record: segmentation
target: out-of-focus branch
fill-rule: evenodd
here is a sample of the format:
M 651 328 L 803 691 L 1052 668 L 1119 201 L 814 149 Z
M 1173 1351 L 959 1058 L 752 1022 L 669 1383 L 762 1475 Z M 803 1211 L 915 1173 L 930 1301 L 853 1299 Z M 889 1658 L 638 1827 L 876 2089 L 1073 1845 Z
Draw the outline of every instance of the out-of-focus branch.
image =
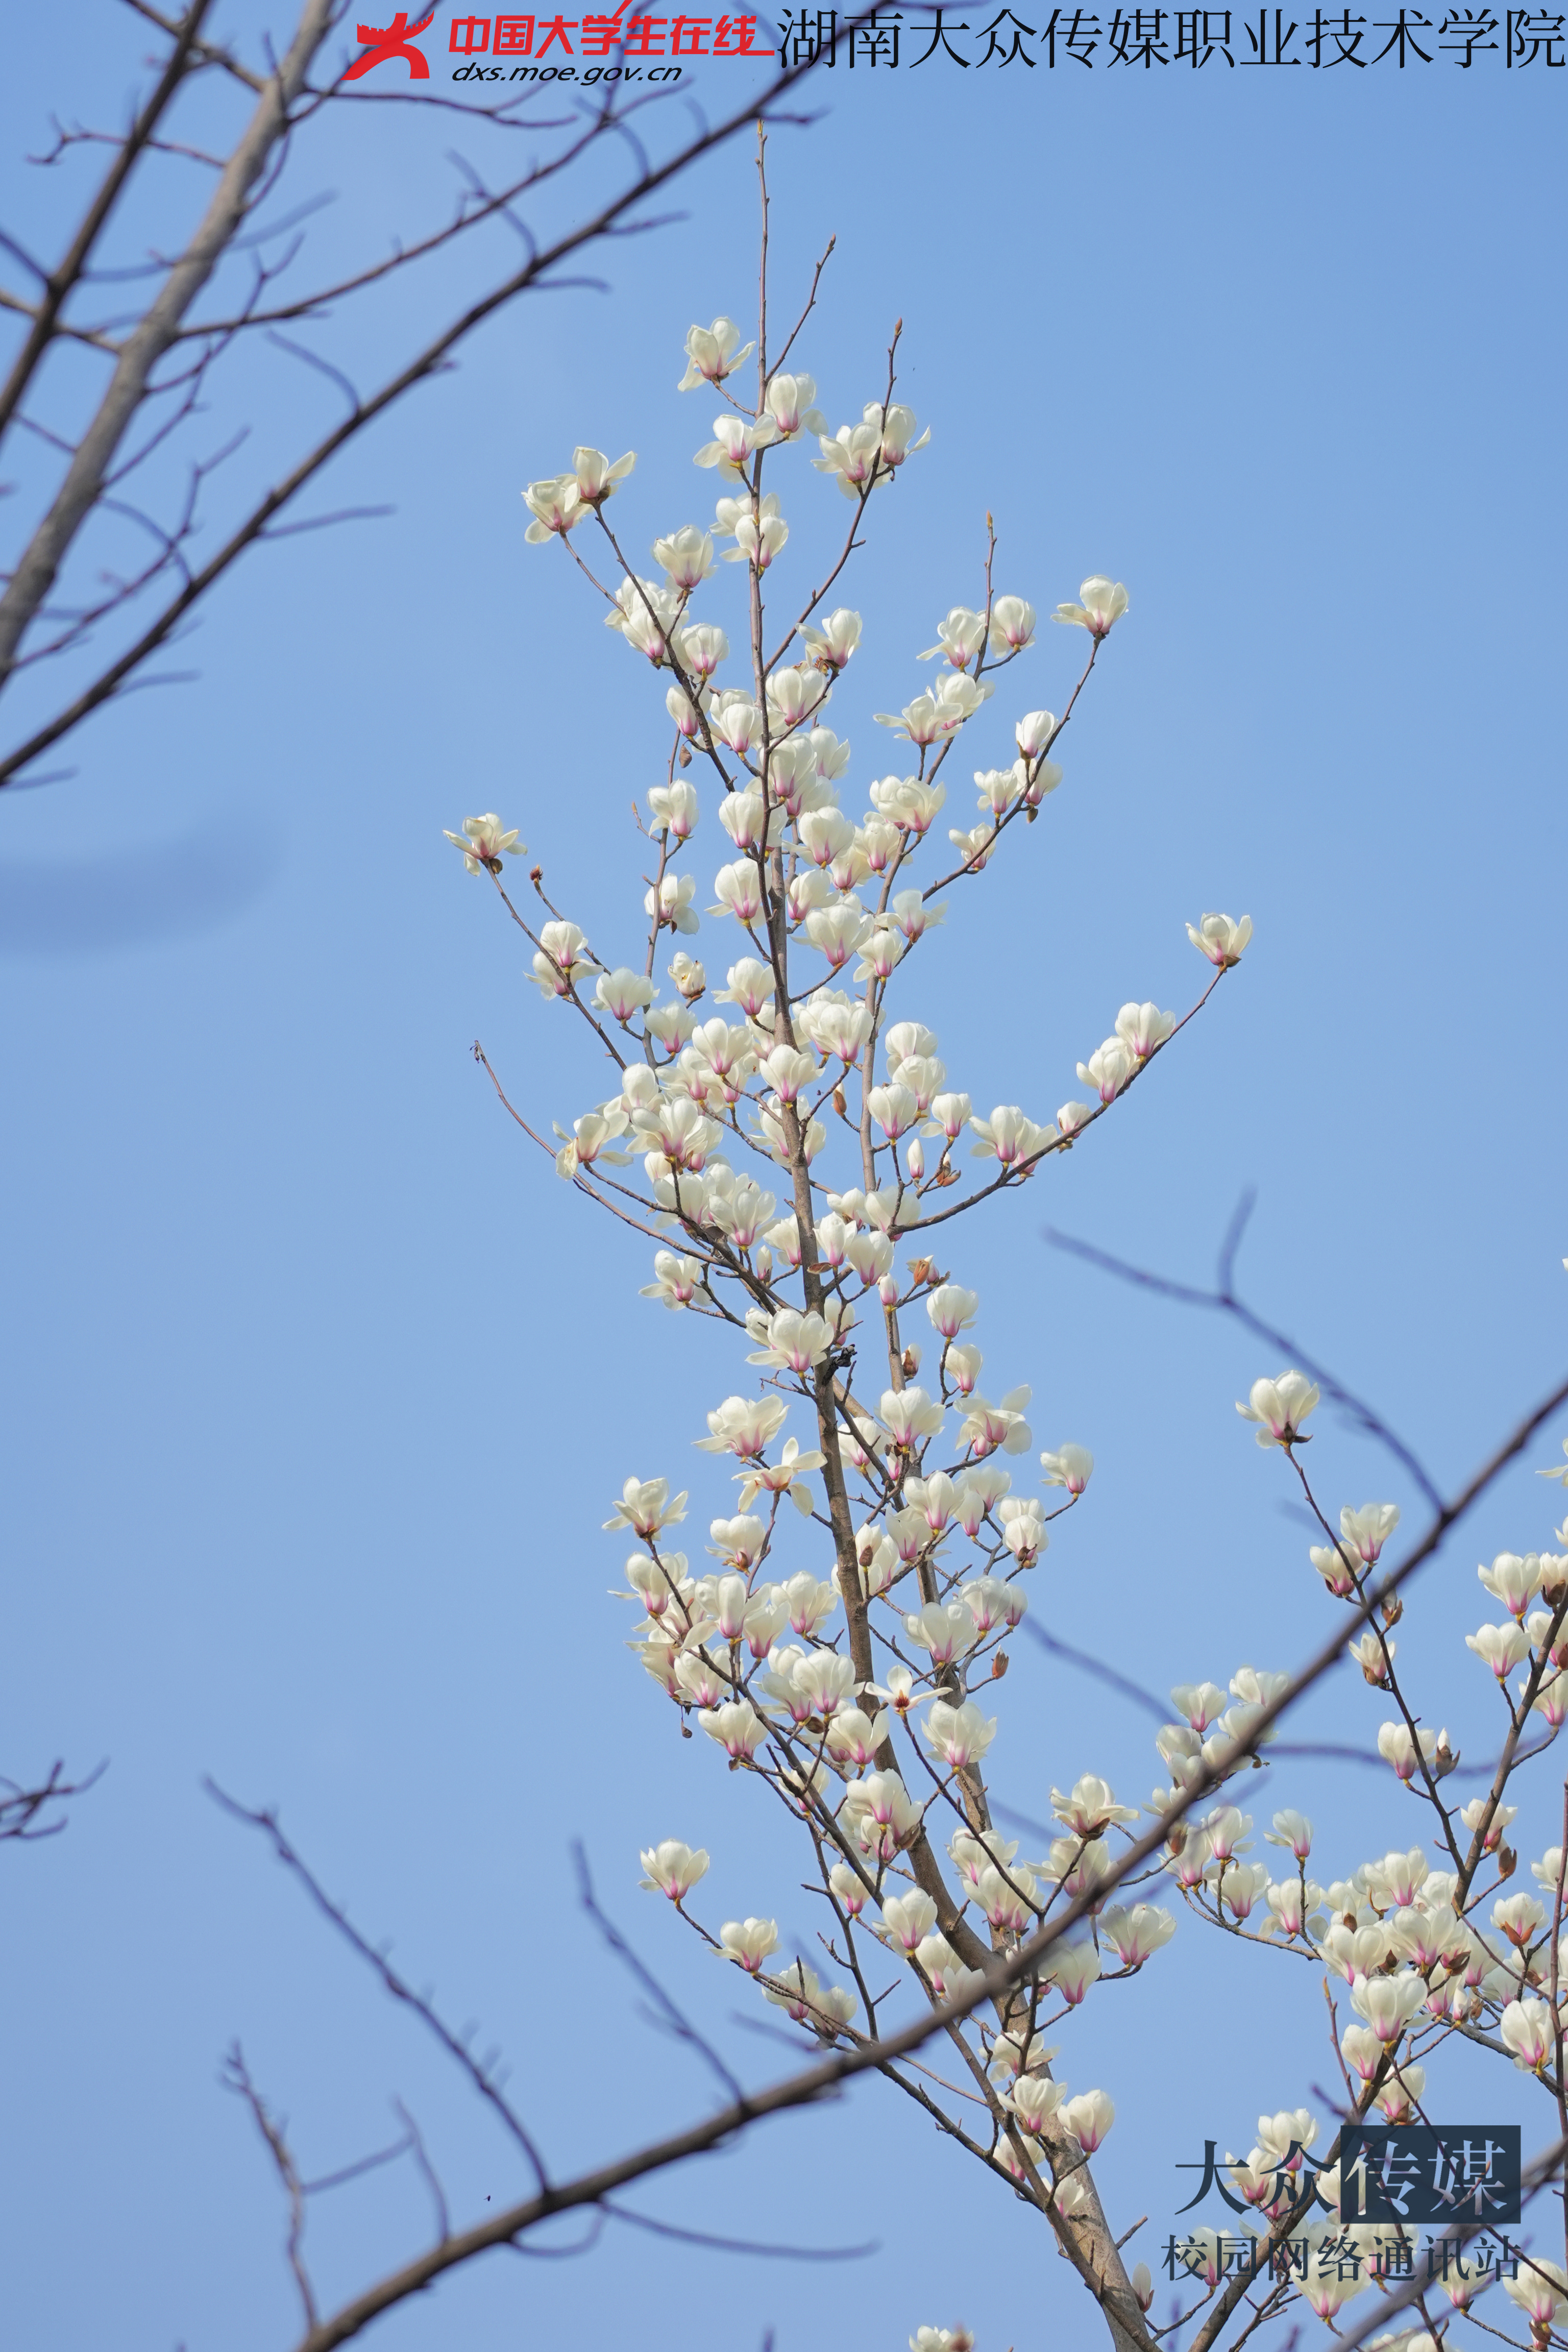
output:
M 1078 1238 L 1047 1227 L 1045 1237 L 1051 1246 L 1079 1258 L 1132 1286 L 1179 1303 L 1227 1314 L 1253 1335 L 1278 1349 L 1302 1370 L 1367 1434 L 1383 1445 L 1414 1479 L 1429 1507 L 1439 1511 L 1443 1502 L 1433 1478 L 1420 1460 L 1375 1410 L 1277 1327 L 1258 1316 L 1239 1295 L 1235 1283 L 1235 1261 L 1257 1198 L 1250 1188 L 1241 1197 L 1219 1251 L 1215 1286 L 1209 1290 L 1184 1284 L 1132 1265 Z
M 102 1763 L 82 1781 L 74 1783 L 63 1780 L 64 1762 L 58 1759 L 43 1782 L 29 1788 L 0 1775 L 0 1841 L 33 1842 L 60 1833 L 68 1825 L 66 1816 L 47 1820 L 39 1819 L 52 1806 L 62 1803 L 93 1787 L 107 1768 Z

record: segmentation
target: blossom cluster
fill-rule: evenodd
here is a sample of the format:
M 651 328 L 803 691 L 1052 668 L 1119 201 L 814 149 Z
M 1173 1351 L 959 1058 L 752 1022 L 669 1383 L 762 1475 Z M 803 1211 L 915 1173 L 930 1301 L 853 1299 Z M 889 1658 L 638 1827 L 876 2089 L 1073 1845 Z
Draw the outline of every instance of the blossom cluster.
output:
M 1040 656 L 1037 604 L 993 584 L 994 537 L 974 603 L 949 603 L 906 698 L 875 715 L 896 764 L 856 790 L 836 707 L 849 671 L 878 656 L 867 615 L 828 597 L 930 437 L 894 384 L 832 430 L 815 382 L 722 316 L 688 332 L 680 391 L 710 389 L 723 404 L 693 462 L 717 487 L 713 513 L 651 538 L 651 572 L 628 556 L 621 528 L 637 460 L 579 446 L 568 468 L 528 486 L 528 540 L 574 567 L 663 707 L 662 776 L 645 792 L 635 940 L 556 906 L 536 865 L 526 908 L 508 889 L 526 847 L 492 813 L 448 836 L 528 933 L 541 997 L 576 1017 L 602 1075 L 546 1146 L 563 1180 L 653 1246 L 646 1298 L 725 1327 L 750 1373 L 693 1421 L 705 1501 L 668 1473 L 628 1475 L 605 1523 L 624 1542 L 629 1651 L 711 1766 L 744 1775 L 802 1845 L 823 1926 L 809 1949 L 786 1937 L 761 1885 L 743 1916 L 705 1916 L 706 1849 L 655 1835 L 642 1853 L 643 1885 L 812 2041 L 869 2051 L 923 2005 L 942 2010 L 971 2081 L 958 2105 L 889 2056 L 880 2071 L 1042 2215 L 1122 2337 L 1136 2341 L 1153 2294 L 1147 2266 L 1124 2267 L 1091 2168 L 1117 2116 L 1110 2090 L 1070 2087 L 1055 2067 L 1086 2000 L 1143 1971 L 1187 1911 L 1211 1929 L 1314 1963 L 1330 1990 L 1350 2114 L 1420 2116 L 1430 2055 L 1453 2033 L 1492 2040 L 1529 2074 L 1562 2076 L 1563 1851 L 1549 1845 L 1531 1866 L 1538 1893 L 1504 1891 L 1515 1867 L 1502 1790 L 1452 1806 L 1443 1790 L 1458 1753 L 1414 1712 L 1395 1663 L 1398 1604 L 1374 1583 L 1400 1511 L 1373 1502 L 1323 1518 L 1301 1465 L 1319 1385 L 1294 1369 L 1256 1382 L 1238 1412 L 1301 1484 L 1325 1538 L 1310 1549 L 1317 1590 L 1351 1610 L 1350 1654 L 1395 1710 L 1375 1737 L 1394 1780 L 1435 1810 L 1442 1854 L 1397 1846 L 1320 1881 L 1307 1815 L 1279 1807 L 1258 1855 L 1235 1779 L 1264 1755 L 1289 1678 L 1244 1663 L 1221 1682 L 1178 1685 L 1156 1745 L 1166 1777 L 1142 1807 L 1122 1802 L 1089 1758 L 1049 1790 L 1053 1834 L 1026 1854 L 997 1828 L 990 1785 L 1010 1756 L 999 1691 L 1058 1520 L 1087 1495 L 1094 1457 L 1077 1441 L 1037 1446 L 1024 1383 L 986 1372 L 978 1297 L 952 1258 L 958 1219 L 1025 1186 L 1110 1113 L 1248 950 L 1251 919 L 1207 910 L 1184 926 L 1207 971 L 1185 1017 L 1131 991 L 1099 1043 L 1063 1052 L 1079 1085 L 1059 1105 L 975 1099 L 908 989 L 927 940 L 1002 856 L 1020 856 L 1064 777 L 1058 740 L 1130 602 L 1122 584 L 1096 572 L 1053 613 L 1086 654 L 1062 710 L 994 708 L 1014 663 Z M 1533 1714 L 1552 1735 L 1568 1709 L 1568 1550 L 1499 1556 L 1480 1579 L 1501 1615 L 1466 1638 L 1502 1696 L 1513 1738 Z M 1320 2126 L 1306 2108 L 1269 2115 L 1225 2177 L 1320 2319 L 1354 2292 L 1318 2259 L 1338 2221 L 1305 2219 L 1299 2171 Z M 815 522 L 799 499 L 831 490 L 847 510 L 841 551 L 780 623 L 767 614 Z M 913 2352 L 967 2352 L 966 2330 L 921 2327 Z M 1205 2255 L 1194 2272 L 1208 2297 L 1232 2287 Z M 973 778 L 973 811 L 954 805 L 960 758 Z M 1333 2165 L 1316 2176 L 1320 2207 L 1338 2193 Z M 755 399 L 734 389 L 754 352 Z M 711 974 L 698 942 L 717 923 Z M 792 449 L 810 459 L 786 492 Z

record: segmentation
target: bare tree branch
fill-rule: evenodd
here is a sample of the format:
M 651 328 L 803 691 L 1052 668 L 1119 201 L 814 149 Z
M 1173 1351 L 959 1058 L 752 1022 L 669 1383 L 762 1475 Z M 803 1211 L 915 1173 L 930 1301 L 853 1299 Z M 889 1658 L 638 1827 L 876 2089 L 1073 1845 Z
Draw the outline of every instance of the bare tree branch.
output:
M 108 1767 L 102 1762 L 80 1782 L 72 1783 L 63 1780 L 64 1760 L 57 1760 L 43 1783 L 29 1788 L 0 1775 L 0 1841 L 32 1842 L 59 1834 L 68 1825 L 66 1817 L 40 1822 L 39 1817 L 50 1806 L 61 1803 L 91 1789 Z

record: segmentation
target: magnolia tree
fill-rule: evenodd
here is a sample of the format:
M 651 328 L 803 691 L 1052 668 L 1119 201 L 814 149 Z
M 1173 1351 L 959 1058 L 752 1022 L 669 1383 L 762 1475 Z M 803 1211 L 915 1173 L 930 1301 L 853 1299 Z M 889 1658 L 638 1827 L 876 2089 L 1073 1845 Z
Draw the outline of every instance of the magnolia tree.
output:
M 538 866 L 524 906 L 506 878 L 529 852 L 495 814 L 469 817 L 452 839 L 526 934 L 545 1005 L 583 1026 L 583 1108 L 554 1146 L 513 1111 L 577 1192 L 654 1245 L 646 1298 L 730 1327 L 736 1383 L 695 1425 L 710 1466 L 700 1508 L 673 1477 L 629 1475 L 605 1525 L 624 1539 L 633 1651 L 658 1694 L 695 1728 L 692 1770 L 745 1773 L 759 1808 L 788 1822 L 822 1906 L 817 1946 L 790 1949 L 759 1885 L 755 1916 L 724 1919 L 702 1902 L 709 1856 L 671 1835 L 648 1845 L 641 1882 L 811 2042 L 875 2067 L 1005 2191 L 1034 2205 L 1121 2347 L 1145 2346 L 1196 2315 L 1196 2352 L 1280 2316 L 1329 2322 L 1365 2287 L 1382 2326 L 1401 2285 L 1432 2341 L 1498 2274 L 1542 2347 L 1566 2297 L 1560 2266 L 1340 2219 L 1336 2132 L 1304 2106 L 1262 2116 L 1251 2152 L 1225 2158 L 1218 2184 L 1241 2220 L 1172 2242 L 1185 2309 L 1156 2326 L 1150 2266 L 1127 2268 L 1092 2164 L 1115 2119 L 1115 2084 L 1078 2085 L 1071 2038 L 1080 2007 L 1154 1966 L 1178 1919 L 1258 1945 L 1260 1968 L 1304 1959 L 1339 2006 L 1344 2121 L 1425 2117 L 1431 2058 L 1459 2035 L 1538 2076 L 1563 2122 L 1562 1844 L 1542 1852 L 1524 1893 L 1499 1893 L 1516 1865 L 1510 1790 L 1531 1716 L 1553 1736 L 1568 1706 L 1568 1554 L 1503 1554 L 1480 1577 L 1501 1618 L 1466 1637 L 1495 1681 L 1505 1746 L 1487 1794 L 1458 1807 L 1444 1785 L 1458 1759 L 1400 1680 L 1392 1628 L 1402 1604 L 1375 1577 L 1400 1512 L 1391 1502 L 1330 1513 L 1301 1460 L 1319 1387 L 1296 1370 L 1258 1381 L 1242 1410 L 1322 1526 L 1310 1567 L 1362 1627 L 1352 1654 L 1392 1707 L 1377 1747 L 1422 1816 L 1378 1830 L 1375 1853 L 1316 1879 L 1312 1823 L 1281 1811 L 1255 1849 L 1252 1821 L 1225 1792 L 1287 1702 L 1287 1675 L 1240 1664 L 1227 1681 L 1176 1688 L 1146 1821 L 1089 1769 L 1051 1794 L 1059 1835 L 1027 1857 L 994 1826 L 992 1769 L 1007 1752 L 998 1686 L 1055 1519 L 1079 1506 L 1094 1465 L 1079 1444 L 1037 1452 L 1023 1386 L 995 1390 L 975 1337 L 979 1302 L 956 1253 L 976 1213 L 1014 1213 L 1014 1196 L 1111 1114 L 1239 962 L 1251 922 L 1210 911 L 1186 928 L 1210 972 L 1190 1012 L 1130 1002 L 1077 1069 L 1083 1093 L 1058 1107 L 977 1104 L 950 1078 L 919 950 L 1003 858 L 1028 856 L 1035 824 L 1063 777 L 1058 741 L 1129 605 L 1125 588 L 1096 575 L 1051 617 L 1082 635 L 1088 659 L 1059 718 L 1014 684 L 1037 633 L 1034 604 L 994 588 L 990 537 L 982 603 L 952 607 L 920 658 L 935 671 L 882 725 L 889 769 L 856 788 L 832 710 L 837 682 L 876 636 L 838 593 L 889 491 L 907 495 L 929 435 L 896 396 L 896 336 L 880 396 L 832 433 L 794 355 L 816 293 L 782 348 L 769 348 L 765 275 L 754 340 L 724 317 L 689 331 L 681 385 L 722 404 L 695 462 L 716 484 L 714 514 L 653 540 L 654 575 L 638 568 L 648 524 L 629 522 L 635 459 L 579 447 L 569 470 L 530 486 L 528 539 L 580 574 L 584 602 L 646 667 L 667 730 L 621 905 L 582 923 L 549 900 Z M 820 587 L 781 594 L 802 541 L 826 539 Z M 912 2054 L 933 2018 L 952 2048 L 946 2084 Z M 919 2352 L 961 2352 L 964 2330 L 921 2327 Z

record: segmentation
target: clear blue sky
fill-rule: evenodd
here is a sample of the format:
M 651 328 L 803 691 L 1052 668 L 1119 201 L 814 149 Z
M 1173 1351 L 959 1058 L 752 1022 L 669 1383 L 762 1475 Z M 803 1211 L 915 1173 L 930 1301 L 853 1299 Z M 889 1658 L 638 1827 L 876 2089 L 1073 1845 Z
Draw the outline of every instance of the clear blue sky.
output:
M 365 1929 L 510 2053 L 517 2095 L 563 2168 L 696 2111 L 707 2085 L 640 2016 L 573 1906 L 570 1841 L 584 1841 L 613 1912 L 738 2062 L 761 2074 L 784 2054 L 730 2022 L 746 2007 L 636 1885 L 637 1845 L 667 1833 L 710 1845 L 716 1902 L 793 1916 L 788 1860 L 620 1648 L 607 1500 L 629 1470 L 686 1477 L 701 1412 L 735 1384 L 708 1330 L 663 1315 L 639 1245 L 605 1229 L 528 1153 L 468 1055 L 475 1035 L 547 1122 L 598 1092 L 440 830 L 493 806 L 543 855 L 563 899 L 588 921 L 632 866 L 626 803 L 658 779 L 658 698 L 553 559 L 521 543 L 528 479 L 580 441 L 641 453 L 622 512 L 639 541 L 707 510 L 710 402 L 676 399 L 692 320 L 752 299 L 752 176 L 738 147 L 681 191 L 685 218 L 603 263 L 607 292 L 519 308 L 362 446 L 328 494 L 395 516 L 250 559 L 180 664 L 196 681 L 134 698 L 77 747 L 79 773 L 3 803 L 6 1635 L 0 1769 L 109 1759 L 64 1838 L 4 1857 L 0 2156 L 11 2327 L 28 2352 L 271 2352 L 292 2339 L 276 2189 L 247 2118 L 216 2085 L 238 2034 L 305 2161 L 325 2172 L 394 2136 L 388 2099 L 419 2114 L 460 2214 L 517 2186 L 507 2146 L 200 1785 L 270 1801 Z M 873 625 L 839 707 L 858 773 L 888 765 L 869 718 L 918 679 L 906 657 L 975 593 L 988 506 L 1002 542 L 998 583 L 1047 607 L 1096 569 L 1126 581 L 1131 604 L 1027 856 L 973 898 L 931 955 L 949 1007 L 936 1024 L 976 1102 L 1019 1098 L 1043 1116 L 1128 996 L 1185 1007 L 1203 972 L 1183 925 L 1208 907 L 1251 912 L 1258 936 L 1238 978 L 1093 1147 L 968 1243 L 961 1271 L 981 1292 L 988 1355 L 1034 1381 L 1043 1442 L 1072 1437 L 1100 1465 L 1035 1607 L 1061 1636 L 1160 1688 L 1302 1657 L 1327 1629 L 1278 1464 L 1254 1450 L 1231 1409 L 1272 1355 L 1049 1254 L 1046 1220 L 1200 1278 L 1244 1184 L 1259 1188 L 1244 1270 L 1257 1301 L 1383 1404 L 1457 1481 L 1568 1355 L 1563 1045 L 1563 110 L 1568 71 L 841 74 L 773 148 L 777 296 L 838 247 L 802 357 L 836 423 L 878 392 L 894 317 L 909 397 L 932 428 L 851 598 Z M 1043 2231 L 868 2086 L 642 2193 L 646 2210 L 777 2239 L 881 2239 L 871 2265 L 827 2273 L 670 2251 L 613 2230 L 581 2264 L 497 2259 L 384 2326 L 387 2347 L 891 2347 L 963 2315 L 986 2352 L 1044 2347 L 1076 2294 Z M 1331 2063 L 1313 1986 L 1286 1962 L 1218 1949 L 1186 1922 L 1142 1981 L 1089 2001 L 1068 2074 L 1111 2089 L 1121 2116 L 1100 2169 L 1149 2252 L 1205 2137 L 1247 2146 L 1258 2107 L 1311 2103 Z M 51 112 L 112 115 L 142 44 L 106 1 L 16 26 L 4 99 L 11 217 L 47 233 L 64 194 L 15 163 Z M 1478 1758 L 1496 1738 L 1485 1675 L 1458 1643 L 1478 1617 L 1474 1561 L 1547 1539 L 1555 1492 L 1527 1466 L 1498 1490 L 1406 1624 L 1430 1719 Z M 1007 1690 L 1009 1795 L 1042 1813 L 1051 1781 L 1093 1768 L 1141 1800 L 1156 1777 L 1150 1727 L 1022 1647 Z M 302 174 L 334 190 L 323 257 L 415 218 L 444 142 L 390 108 Z M 312 2225 L 331 2300 L 423 2238 L 418 2184 L 397 2171 L 342 2192 Z M 1271 1801 L 1306 1803 L 1344 1868 L 1417 1832 L 1409 1801 L 1355 1769 L 1270 1771 Z M 247 386 L 258 462 L 332 400 L 274 355 Z M 1333 1501 L 1415 1500 L 1369 1450 L 1331 1426 L 1313 1451 Z M 1346 1673 L 1313 1709 L 1318 1736 L 1365 1740 L 1380 1703 Z M 1060 706 L 1078 638 L 1030 655 L 1027 702 Z

